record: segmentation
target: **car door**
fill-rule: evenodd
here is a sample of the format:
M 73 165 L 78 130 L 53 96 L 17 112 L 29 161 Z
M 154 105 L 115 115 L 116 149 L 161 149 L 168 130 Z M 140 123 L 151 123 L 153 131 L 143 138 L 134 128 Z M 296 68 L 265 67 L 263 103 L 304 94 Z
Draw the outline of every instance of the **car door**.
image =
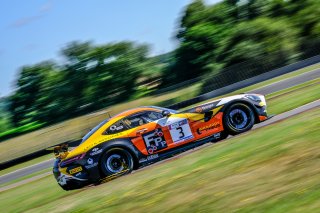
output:
M 163 131 L 168 134 L 168 138 L 170 139 L 168 144 L 169 148 L 171 148 L 193 141 L 194 137 L 189 124 L 189 119 L 183 114 L 173 114 L 171 115 L 163 118 L 158 121 L 158 124 L 163 127 Z
M 190 113 L 188 114 L 190 121 L 190 125 L 195 137 L 195 140 L 199 140 L 208 137 L 212 136 L 217 133 L 223 131 L 222 119 L 223 115 L 221 112 L 216 114 L 212 112 L 207 112 L 205 113 Z
M 165 149 L 170 149 L 192 141 L 194 140 L 194 136 L 191 130 L 188 117 L 184 114 L 170 114 L 167 116 L 163 116 L 161 112 L 160 115 L 156 116 L 159 120 L 155 120 L 154 112 L 150 112 L 143 115 L 148 119 L 153 121 L 153 123 L 156 123 L 156 134 L 154 134 L 159 136 L 158 137 L 154 136 L 153 140 L 157 141 L 165 141 L 166 145 Z M 148 146 L 148 141 L 152 135 L 143 135 L 143 139 Z M 156 152 L 165 150 L 160 150 L 156 147 Z M 151 149 L 146 151 L 150 154 Z
M 129 127 L 130 131 L 128 131 L 128 135 L 133 143 L 143 154 L 147 155 L 154 154 L 158 152 L 162 151 L 168 148 L 168 143 L 170 139 L 167 134 L 164 133 L 163 128 L 156 122 L 163 117 L 160 111 L 144 111 L 142 112 L 136 113 L 127 117 L 123 119 L 124 123 Z
M 129 136 L 134 145 L 144 154 L 147 155 L 153 154 L 173 148 L 189 142 L 193 141 L 194 137 L 190 127 L 188 118 L 180 114 L 173 114 L 169 116 L 164 117 L 160 111 L 144 111 L 144 112 L 132 115 L 122 120 L 133 130 L 129 134 Z

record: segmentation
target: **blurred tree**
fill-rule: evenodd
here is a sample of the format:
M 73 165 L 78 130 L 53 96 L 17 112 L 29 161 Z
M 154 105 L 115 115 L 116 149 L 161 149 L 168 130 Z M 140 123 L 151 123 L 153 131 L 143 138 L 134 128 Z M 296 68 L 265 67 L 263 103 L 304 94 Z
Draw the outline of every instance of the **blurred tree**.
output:
M 15 126 L 22 125 L 34 121 L 34 116 L 37 109 L 37 101 L 41 95 L 41 85 L 47 75 L 47 71 L 46 67 L 48 66 L 49 62 L 45 62 L 32 66 L 25 66 L 21 69 L 16 85 L 17 89 L 14 94 L 10 98 L 10 104 L 9 109 L 12 115 L 12 121 Z
M 258 69 L 260 63 L 270 63 L 276 65 L 284 65 L 292 61 L 296 57 L 297 51 L 297 43 L 291 41 L 298 41 L 296 30 L 289 23 L 284 20 L 278 20 L 276 21 L 269 18 L 260 18 L 252 21 L 244 22 L 237 25 L 233 30 L 233 33 L 229 37 L 225 47 L 221 54 L 217 57 L 218 61 L 224 64 L 224 67 L 226 67 L 249 60 L 256 61 Z M 262 57 L 266 57 L 265 61 L 257 60 Z
M 135 91 L 136 87 L 136 83 L 141 73 L 146 69 L 145 64 L 148 51 L 148 46 L 144 45 L 136 45 L 131 42 L 119 42 L 121 43 L 110 44 L 94 48 L 90 53 L 90 57 L 94 65 L 90 70 L 90 85 L 88 90 L 92 99 L 90 100 L 98 107 L 106 106 L 116 102 L 127 100 Z
M 177 37 L 180 43 L 180 47 L 175 51 L 175 60 L 171 66 L 165 71 L 164 75 L 164 79 L 165 83 L 172 83 L 181 81 L 193 78 L 198 76 L 204 73 L 207 60 L 210 60 L 210 54 L 204 55 L 210 50 L 215 47 L 215 43 L 211 41 L 214 37 L 207 37 L 209 31 L 212 30 L 218 31 L 213 28 L 209 28 L 206 24 L 206 14 L 205 10 L 206 8 L 204 2 L 201 0 L 194 0 L 186 9 L 184 14 L 181 19 L 180 27 L 178 31 Z M 202 60 L 198 57 L 202 55 Z
M 91 50 L 93 49 L 93 45 L 89 42 L 70 42 L 66 47 L 62 49 L 61 53 L 66 58 L 66 62 L 63 68 L 63 82 L 62 82 L 64 101 L 63 107 L 72 115 L 77 114 L 79 110 L 82 105 L 86 104 L 86 100 L 85 91 L 88 84 L 88 76 L 87 69 L 88 65 L 91 60 L 89 55 Z
M 259 67 L 259 63 L 265 63 L 269 68 L 284 65 L 293 61 L 300 57 L 299 50 L 307 56 L 315 55 L 315 49 L 319 49 L 319 15 L 320 1 L 312 0 L 225 0 L 216 4 L 206 6 L 203 1 L 195 0 L 187 6 L 181 19 L 180 26 L 177 35 L 180 45 L 175 52 L 175 60 L 164 73 L 164 78 L 167 82 L 174 83 L 193 78 L 205 73 L 214 72 L 224 67 L 231 66 L 235 64 L 250 60 L 255 61 L 256 67 Z
M 36 108 L 34 115 L 34 120 L 40 121 L 41 123 L 45 123 L 49 124 L 66 119 L 70 117 L 70 112 L 67 112 L 67 108 L 65 107 L 66 103 L 65 89 L 64 85 L 65 79 L 64 73 L 58 68 L 56 64 L 52 63 L 42 63 L 41 69 L 44 74 L 45 72 L 45 77 L 41 83 L 40 89 L 38 95 L 38 97 L 35 104 Z
M 0 98 L 0 133 L 1 133 L 5 131 L 10 129 L 12 125 L 11 124 L 10 118 L 10 114 L 8 110 L 8 98 Z
M 46 123 L 48 124 L 70 118 L 71 117 L 121 101 L 126 100 L 135 92 L 137 80 L 142 72 L 146 69 L 147 63 L 148 45 L 137 45 L 131 42 L 121 42 L 104 45 L 94 46 L 88 42 L 73 42 L 62 49 L 62 54 L 66 60 L 65 64 L 59 67 L 52 62 L 44 62 L 31 66 L 26 66 L 21 69 L 16 85 L 16 91 L 10 98 L 10 111 L 12 115 L 12 121 L 16 127 L 22 125 L 32 122 Z
M 246 15 L 246 19 L 251 20 L 255 19 L 259 17 L 264 16 L 267 14 L 267 7 L 268 1 L 264 0 L 248 0 L 247 4 L 246 5 L 247 10 Z
M 269 4 L 267 4 L 268 10 L 268 16 L 272 17 L 273 18 L 277 18 L 279 17 L 288 15 L 289 11 L 288 10 L 288 2 L 285 0 L 271 0 Z
M 312 56 L 320 53 L 320 15 L 319 17 L 320 11 L 320 1 L 313 0 L 309 0 L 302 3 L 307 7 L 297 9 L 297 5 L 294 10 L 296 13 L 292 19 L 296 27 L 300 32 L 299 37 L 301 38 L 300 49 L 303 54 L 304 58 Z

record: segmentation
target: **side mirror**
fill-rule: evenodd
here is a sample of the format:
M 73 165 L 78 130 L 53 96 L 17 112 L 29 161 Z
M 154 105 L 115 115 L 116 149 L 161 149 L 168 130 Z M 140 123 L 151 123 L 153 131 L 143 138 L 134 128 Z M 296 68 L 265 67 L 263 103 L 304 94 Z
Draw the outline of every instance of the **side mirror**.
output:
M 170 116 L 172 114 L 167 110 L 163 110 L 162 113 L 163 116 L 166 117 Z

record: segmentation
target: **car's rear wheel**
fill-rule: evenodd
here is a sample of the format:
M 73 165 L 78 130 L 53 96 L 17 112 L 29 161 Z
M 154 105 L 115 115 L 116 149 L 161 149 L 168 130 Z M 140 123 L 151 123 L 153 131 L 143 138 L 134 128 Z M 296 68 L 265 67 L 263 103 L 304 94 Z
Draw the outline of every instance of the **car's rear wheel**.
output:
M 220 137 L 218 141 L 220 141 L 226 139 L 229 135 L 227 131 L 223 131 L 220 133 Z
M 253 126 L 255 121 L 254 114 L 252 110 L 248 105 L 241 103 L 234 103 L 226 109 L 224 115 L 223 120 L 225 129 L 227 130 L 229 134 L 234 135 L 250 130 Z
M 106 151 L 103 155 L 101 159 L 101 170 L 104 176 L 108 176 L 116 174 L 117 175 L 122 175 L 130 173 L 133 169 L 133 165 L 134 165 L 132 156 L 127 150 L 120 148 L 113 148 L 111 149 Z

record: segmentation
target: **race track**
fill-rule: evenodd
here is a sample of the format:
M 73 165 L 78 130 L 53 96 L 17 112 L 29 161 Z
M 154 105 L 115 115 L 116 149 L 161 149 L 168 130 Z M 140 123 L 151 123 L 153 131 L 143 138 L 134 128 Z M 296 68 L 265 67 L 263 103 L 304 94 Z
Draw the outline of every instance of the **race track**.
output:
M 320 69 L 318 69 L 305 73 L 299 75 L 291 78 L 289 78 L 273 83 L 257 89 L 249 91 L 249 92 L 254 93 L 266 95 L 272 93 L 291 87 L 308 81 L 315 79 L 320 77 Z

